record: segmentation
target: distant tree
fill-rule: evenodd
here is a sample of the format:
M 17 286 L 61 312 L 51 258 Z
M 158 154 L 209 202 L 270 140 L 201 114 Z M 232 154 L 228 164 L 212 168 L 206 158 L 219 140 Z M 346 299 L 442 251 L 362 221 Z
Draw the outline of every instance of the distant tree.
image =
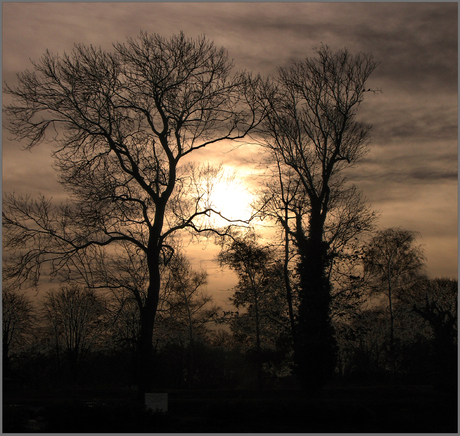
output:
M 204 339 L 207 333 L 207 326 L 215 320 L 219 309 L 213 303 L 212 297 L 204 292 L 203 288 L 207 283 L 207 271 L 195 271 L 183 253 L 176 252 L 167 267 L 164 282 L 164 290 L 161 296 L 161 309 L 159 313 L 160 320 L 157 324 L 158 332 L 157 336 L 163 336 L 165 342 L 170 342 L 175 337 L 186 338 L 186 347 L 188 351 L 188 357 L 185 376 L 188 386 L 192 387 L 194 372 L 194 354 L 197 336 Z
M 380 231 L 372 238 L 365 250 L 363 261 L 364 269 L 368 279 L 370 295 L 383 295 L 387 298 L 390 323 L 390 351 L 393 356 L 393 372 L 395 372 L 396 359 L 394 347 L 395 343 L 395 335 L 394 330 L 395 318 L 394 303 L 395 299 L 401 298 L 408 289 L 421 278 L 424 266 L 424 259 L 423 248 L 419 245 L 414 245 L 418 233 L 400 228 L 389 228 Z
M 115 298 L 110 298 L 108 306 L 108 326 L 107 347 L 113 352 L 128 353 L 129 361 L 129 378 L 131 385 L 136 385 L 138 381 L 139 338 L 140 336 L 140 317 L 139 308 L 136 302 L 128 292 L 121 294 L 114 294 Z
M 388 321 L 385 313 L 379 308 L 372 307 L 368 309 L 362 309 L 351 319 L 343 321 L 341 318 L 335 320 L 336 336 L 339 349 L 338 358 L 338 368 L 339 374 L 343 376 L 356 378 L 365 377 L 375 377 L 384 373 L 388 362 L 388 355 L 386 345 L 387 341 Z
M 106 308 L 102 297 L 96 294 L 94 290 L 81 288 L 75 285 L 61 286 L 58 290 L 50 291 L 42 298 L 43 312 L 43 319 L 51 337 L 51 341 L 54 345 L 58 364 L 67 362 L 72 380 L 77 381 L 81 366 L 89 350 L 96 344 L 100 344 L 107 329 L 106 316 Z
M 416 282 L 403 293 L 399 298 L 401 306 L 414 313 L 427 323 L 432 332 L 432 344 L 433 354 L 431 358 L 437 369 L 440 378 L 446 378 L 447 383 L 453 384 L 457 378 L 458 364 L 457 354 L 458 346 L 458 280 L 446 278 L 442 278 L 430 279 L 426 278 Z
M 3 375 L 8 377 L 11 367 L 10 363 L 11 359 L 11 352 L 15 350 L 26 342 L 31 335 L 36 315 L 34 308 L 30 299 L 25 293 L 20 293 L 18 290 L 10 288 L 4 288 L 2 292 L 2 347 L 3 369 Z
M 230 300 L 234 307 L 239 310 L 245 309 L 245 313 L 239 314 L 231 320 L 231 326 L 235 336 L 245 340 L 252 350 L 257 364 L 258 382 L 258 387 L 262 388 L 262 368 L 264 351 L 275 348 L 278 338 L 283 335 L 288 338 L 292 336 L 289 319 L 283 275 L 283 266 L 271 247 L 259 245 L 252 234 L 245 237 L 237 237 L 227 244 L 224 244 L 218 258 L 221 265 L 226 265 L 238 274 L 238 283 L 234 289 L 234 293 Z
M 227 349 L 229 350 L 236 347 L 236 344 L 234 336 L 231 332 L 226 329 L 222 328 L 216 328 L 211 332 L 210 339 L 210 344 L 214 347 Z
M 458 280 L 447 278 L 437 278 L 435 279 L 426 279 L 422 281 L 418 281 L 401 295 L 400 299 L 411 306 L 412 310 L 426 321 L 427 321 L 432 329 L 434 337 L 441 343 L 457 344 L 458 324 Z
M 138 38 L 114 44 L 112 52 L 77 44 L 71 54 L 55 55 L 47 51 L 39 61 L 33 63 L 33 70 L 18 74 L 18 86 L 4 85 L 4 98 L 13 100 L 4 107 L 9 130 L 17 140 L 24 140 L 27 150 L 47 140 L 54 144 L 53 158 L 60 182 L 71 196 L 67 203 L 56 207 L 46 198 L 35 200 L 6 195 L 3 204 L 4 249 L 10 253 L 6 270 L 10 277 L 37 283 L 43 264 L 48 263 L 52 275 L 67 275 L 77 257 L 86 258 L 86 268 L 90 268 L 94 252 L 124 243 L 132 246 L 141 255 L 147 266 L 149 284 L 143 300 L 136 298 L 140 306 L 140 374 L 139 393 L 148 392 L 151 385 L 152 339 L 161 286 L 160 267 L 171 254 L 171 239 L 176 232 L 185 229 L 199 232 L 208 230 L 205 219 L 212 211 L 197 180 L 199 174 L 210 171 L 183 162 L 195 151 L 223 140 L 233 141 L 243 138 L 258 122 L 251 77 L 244 73 L 231 74 L 232 67 L 226 52 L 204 38 L 188 39 L 182 34 L 166 39 L 156 34 L 141 33 Z
M 303 195 L 307 201 L 302 212 L 295 215 L 294 238 L 299 257 L 297 268 L 300 282 L 299 306 L 295 332 L 295 357 L 298 375 L 305 390 L 317 394 L 335 370 L 336 350 L 330 312 L 331 294 L 330 274 L 334 242 L 326 238 L 335 203 L 339 209 L 348 208 L 345 199 L 352 192 L 345 186 L 344 169 L 359 161 L 368 149 L 370 127 L 357 120 L 357 112 L 364 98 L 367 80 L 378 64 L 371 55 L 361 54 L 354 56 L 344 49 L 334 53 L 328 46 L 323 46 L 316 51 L 317 56 L 280 69 L 277 77 L 263 84 L 260 90 L 261 99 L 267 110 L 262 132 L 265 136 L 264 146 L 272 152 L 277 162 L 291 170 L 297 178 Z M 357 220 L 344 219 L 342 231 L 346 235 L 360 230 Z M 347 217 L 342 210 L 342 218 Z
M 177 247 L 168 256 L 160 266 L 160 273 L 162 280 L 154 334 L 154 343 L 155 357 L 169 342 L 186 349 L 191 361 L 196 336 L 205 337 L 208 333 L 207 324 L 213 321 L 218 309 L 212 303 L 212 298 L 203 292 L 202 288 L 207 282 L 207 272 L 193 270 L 188 259 Z M 128 244 L 120 244 L 115 253 L 108 254 L 103 252 L 93 259 L 92 283 L 102 288 L 111 290 L 112 296 L 109 301 L 112 322 L 111 333 L 111 343 L 112 347 L 130 351 L 134 363 L 139 359 L 140 312 L 146 297 L 149 283 L 147 266 L 141 253 Z M 136 384 L 138 377 L 137 370 L 133 368 L 133 379 Z M 155 362 L 154 371 L 159 370 Z

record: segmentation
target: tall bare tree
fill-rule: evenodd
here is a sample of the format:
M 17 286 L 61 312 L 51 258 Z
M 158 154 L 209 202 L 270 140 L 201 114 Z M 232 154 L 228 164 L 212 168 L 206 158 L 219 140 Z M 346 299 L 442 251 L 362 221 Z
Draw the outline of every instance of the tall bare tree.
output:
M 353 55 L 347 50 L 333 51 L 325 45 L 316 51 L 316 57 L 293 63 L 289 68 L 280 68 L 278 77 L 263 83 L 260 94 L 267 110 L 263 132 L 265 138 L 263 145 L 271 151 L 279 163 L 293 171 L 301 186 L 306 201 L 303 214 L 295 214 L 294 238 L 299 255 L 298 270 L 300 278 L 300 301 L 295 333 L 295 356 L 298 374 L 305 389 L 317 393 L 334 371 L 336 348 L 330 317 L 331 289 L 329 273 L 331 268 L 331 248 L 338 242 L 326 237 L 334 206 L 343 201 L 342 212 L 347 209 L 345 198 L 350 193 L 345 186 L 344 169 L 359 161 L 368 149 L 370 126 L 357 120 L 357 114 L 366 92 L 366 82 L 378 63 L 368 54 Z M 358 221 L 349 219 L 343 230 L 349 233 L 358 230 Z M 306 216 L 306 224 L 301 218 Z
M 282 234 L 280 238 L 283 242 L 283 268 L 284 286 L 286 293 L 286 298 L 288 306 L 291 331 L 294 331 L 295 325 L 295 287 L 292 282 L 293 272 L 292 264 L 295 264 L 296 252 L 292 245 L 292 241 L 295 235 L 295 224 L 305 213 L 307 200 L 303 188 L 294 171 L 289 168 L 285 168 L 280 160 L 278 155 L 272 154 L 264 164 L 269 168 L 274 167 L 255 202 L 260 215 L 264 219 L 268 219 L 274 221 L 281 229 Z M 274 162 L 274 166 L 269 164 Z
M 10 276 L 37 282 L 42 266 L 47 263 L 52 274 L 57 275 L 69 270 L 76 255 L 92 257 L 93 251 L 123 242 L 131 245 L 142 254 L 147 264 L 149 285 L 141 308 L 140 355 L 140 393 L 149 391 L 151 383 L 152 338 L 160 289 L 160 266 L 171 254 L 170 240 L 177 231 L 184 229 L 204 231 L 203 218 L 213 211 L 206 204 L 194 176 L 203 171 L 184 162 L 194 151 L 223 140 L 237 140 L 244 137 L 258 122 L 252 90 L 252 79 L 245 73 L 232 74 L 227 52 L 204 38 L 188 39 L 182 34 L 166 39 L 156 34 L 141 33 L 137 38 L 114 44 L 112 52 L 77 44 L 71 53 L 60 56 L 46 52 L 40 60 L 33 63 L 33 70 L 18 74 L 18 86 L 4 85 L 4 94 L 13 101 L 5 107 L 9 130 L 16 139 L 25 141 L 28 150 L 47 140 L 53 144 L 54 164 L 59 173 L 59 180 L 70 195 L 69 202 L 56 207 L 44 197 L 36 200 L 8 195 L 3 200 L 4 248 L 13 250 L 7 271 Z

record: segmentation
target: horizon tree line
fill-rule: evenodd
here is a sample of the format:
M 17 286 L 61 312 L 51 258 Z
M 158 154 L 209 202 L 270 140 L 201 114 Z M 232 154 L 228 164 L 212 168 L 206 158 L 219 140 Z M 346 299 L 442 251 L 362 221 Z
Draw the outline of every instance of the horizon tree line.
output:
M 252 234 L 249 239 L 242 237 L 236 242 L 222 247 L 220 261 L 233 263 L 238 272 L 239 282 L 229 300 L 236 310 L 230 314 L 214 306 L 211 297 L 196 290 L 203 284 L 204 271 L 192 271 L 184 256 L 180 254 L 169 268 L 170 275 L 162 293 L 156 332 L 155 355 L 166 367 L 156 369 L 161 376 L 153 385 L 188 388 L 202 386 L 217 387 L 223 382 L 249 383 L 260 390 L 283 382 L 293 369 L 293 344 L 282 274 L 282 253 L 276 254 L 272 247 L 259 245 Z M 387 294 L 387 284 L 376 285 L 382 276 L 378 274 L 370 276 L 366 268 L 369 260 L 363 257 L 361 263 L 361 295 L 353 310 L 336 311 L 333 321 L 339 352 L 334 377 L 380 377 L 385 376 L 427 379 L 447 387 L 455 380 L 457 337 L 457 281 L 450 279 L 427 279 L 420 268 L 418 275 L 411 274 L 403 278 L 395 273 L 391 320 Z M 114 366 L 110 356 L 124 363 L 124 376 L 117 383 L 135 384 L 138 379 L 135 351 L 139 326 L 136 306 L 120 299 L 118 294 L 97 292 L 74 285 L 64 285 L 39 297 L 38 305 L 16 290 L 5 290 L 3 294 L 3 316 L 4 342 L 8 337 L 12 346 L 4 350 L 4 377 L 8 380 L 20 367 L 27 373 L 28 364 L 35 366 L 34 377 L 41 381 L 46 376 L 36 369 L 38 359 L 47 359 L 47 367 L 53 370 L 53 383 L 79 383 L 92 378 L 86 372 L 103 371 L 104 365 Z M 401 229 L 384 229 L 366 244 L 364 252 L 375 248 L 375 240 L 396 231 L 411 233 Z M 375 295 L 379 288 L 384 298 L 370 306 L 367 297 Z M 426 353 L 423 357 L 424 365 L 412 357 L 418 353 Z M 405 250 L 400 248 L 395 265 L 403 258 Z M 177 275 L 177 263 L 185 274 Z M 396 246 L 390 237 L 386 244 Z M 230 331 L 222 330 L 222 325 L 228 325 Z M 9 371 L 12 357 L 14 371 Z M 421 249 L 412 243 L 414 251 Z M 19 327 L 11 330 L 12 323 Z M 244 366 L 249 373 L 244 375 Z

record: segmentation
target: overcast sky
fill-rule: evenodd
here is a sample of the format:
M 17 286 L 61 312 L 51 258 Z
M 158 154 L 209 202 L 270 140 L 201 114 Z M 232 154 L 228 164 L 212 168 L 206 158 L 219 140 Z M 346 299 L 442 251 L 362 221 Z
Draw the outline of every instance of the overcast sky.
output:
M 457 53 L 457 3 L 147 3 L 75 3 L 3 3 L 3 80 L 14 85 L 16 73 L 31 67 L 30 60 L 38 59 L 46 49 L 56 53 L 70 51 L 75 43 L 90 44 L 110 49 L 113 42 L 124 42 L 127 37 L 134 37 L 142 30 L 167 36 L 184 31 L 187 37 L 195 37 L 202 34 L 228 50 L 236 69 L 245 69 L 264 75 L 276 73 L 277 68 L 312 55 L 313 49 L 323 43 L 335 50 L 346 47 L 353 53 L 361 51 L 371 52 L 381 64 L 369 79 L 369 87 L 382 89 L 383 93 L 369 94 L 361 109 L 360 119 L 373 125 L 371 150 L 367 158 L 350 173 L 350 180 L 363 190 L 372 207 L 380 211 L 379 227 L 400 227 L 421 232 L 427 257 L 428 273 L 431 277 L 443 276 L 457 277 Z M 3 190 L 35 194 L 39 192 L 59 198 L 61 194 L 50 165 L 49 150 L 45 147 L 28 152 L 20 151 L 19 144 L 9 141 L 3 131 Z M 219 155 L 218 149 L 208 149 L 203 155 L 231 163 L 245 172 L 255 154 L 242 148 L 233 154 Z M 216 250 L 199 251 L 193 254 L 195 260 L 202 256 L 203 264 L 215 275 L 218 269 L 209 262 Z M 228 284 L 222 276 L 210 279 L 210 285 L 224 287 Z

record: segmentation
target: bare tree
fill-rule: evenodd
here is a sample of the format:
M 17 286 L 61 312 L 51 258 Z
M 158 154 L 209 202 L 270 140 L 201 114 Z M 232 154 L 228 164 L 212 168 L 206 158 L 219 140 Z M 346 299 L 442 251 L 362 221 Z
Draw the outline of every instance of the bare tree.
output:
M 219 310 L 213 303 L 212 297 L 204 291 L 203 287 L 207 284 L 207 272 L 203 270 L 198 271 L 193 269 L 189 261 L 182 252 L 176 252 L 168 265 L 165 276 L 163 292 L 161 298 L 162 309 L 160 313 L 161 320 L 157 325 L 159 331 L 168 336 L 168 342 L 173 336 L 186 337 L 185 344 L 188 351 L 186 382 L 188 386 L 192 388 L 195 372 L 195 347 L 197 338 L 205 338 L 207 331 L 207 326 L 215 320 Z
M 47 139 L 54 144 L 53 156 L 60 182 L 70 194 L 70 201 L 56 208 L 45 198 L 36 200 L 7 195 L 4 200 L 3 219 L 6 250 L 14 250 L 7 270 L 10 276 L 37 282 L 43 264 L 50 264 L 51 274 L 57 275 L 69 270 L 76 255 L 92 257 L 92 251 L 124 242 L 131 245 L 142 254 L 148 267 L 148 287 L 140 312 L 140 393 L 149 391 L 151 383 L 152 338 L 161 285 L 160 266 L 171 254 L 170 240 L 178 230 L 206 231 L 203 218 L 213 212 L 206 204 L 203 192 L 196 189 L 195 176 L 201 170 L 182 162 L 197 150 L 222 140 L 237 140 L 244 137 L 258 122 L 251 78 L 246 74 L 231 74 L 232 67 L 226 52 L 204 38 L 187 39 L 182 33 L 167 40 L 156 34 L 141 33 L 138 38 L 115 44 L 111 52 L 78 44 L 71 53 L 60 56 L 46 52 L 39 61 L 33 63 L 34 70 L 18 74 L 18 86 L 4 85 L 4 94 L 14 100 L 4 108 L 9 121 L 8 128 L 17 140 L 26 140 L 26 147 L 30 149 Z
M 323 239 L 327 244 L 330 261 L 327 273 L 328 278 L 331 284 L 332 316 L 343 316 L 345 311 L 349 312 L 358 304 L 361 299 L 357 292 L 362 283 L 362 266 L 361 257 L 364 244 L 363 237 L 372 230 L 377 219 L 377 213 L 371 210 L 366 204 L 366 200 L 355 186 L 337 186 L 329 204 L 329 215 L 325 222 Z M 296 248 L 297 227 L 302 228 L 306 226 L 309 218 L 309 200 L 300 181 L 292 169 L 283 167 L 279 161 L 278 156 L 274 155 L 274 174 L 270 176 L 258 200 L 257 208 L 264 219 L 270 219 L 280 226 L 284 248 L 284 273 L 292 330 L 294 330 L 296 308 L 293 303 L 294 299 L 292 278 L 296 276 L 291 265 L 298 261 L 299 252 Z
M 454 279 L 444 278 L 431 279 L 426 279 L 418 281 L 411 287 L 404 292 L 399 298 L 423 319 L 429 323 L 436 341 L 440 343 L 456 344 L 458 332 L 458 281 Z
M 380 231 L 373 237 L 365 251 L 364 258 L 364 268 L 367 275 L 371 294 L 383 295 L 387 297 L 390 320 L 390 353 L 393 359 L 393 374 L 395 370 L 395 362 L 394 347 L 395 343 L 394 324 L 395 319 L 394 306 L 394 300 L 403 295 L 405 290 L 409 289 L 416 281 L 420 280 L 424 265 L 424 258 L 422 246 L 414 245 L 418 233 L 400 228 L 389 228 Z
M 227 244 L 223 244 L 218 259 L 221 264 L 229 266 L 238 276 L 238 283 L 230 300 L 236 309 L 245 309 L 246 313 L 236 316 L 231 322 L 232 330 L 236 333 L 244 332 L 243 336 L 249 339 L 249 347 L 253 350 L 257 365 L 258 383 L 258 388 L 262 389 L 262 369 L 263 359 L 262 352 L 264 348 L 268 348 L 282 335 L 288 336 L 292 335 L 286 300 L 286 293 L 284 288 L 283 267 L 272 247 L 259 245 L 254 235 L 249 234 L 244 237 L 236 237 Z
M 24 344 L 31 333 L 35 318 L 34 308 L 30 299 L 23 293 L 11 288 L 4 288 L 2 292 L 2 347 L 3 369 L 4 376 L 8 376 L 10 369 L 11 351 Z
M 50 331 L 59 363 L 61 363 L 61 357 L 65 358 L 68 364 L 73 381 L 77 381 L 79 370 L 87 352 L 98 342 L 102 339 L 102 335 L 106 330 L 106 309 L 103 299 L 90 289 L 84 289 L 72 284 L 72 286 L 62 286 L 58 291 L 49 291 L 42 300 L 43 308 L 43 318 Z
M 279 76 L 261 86 L 260 94 L 267 111 L 263 132 L 265 139 L 263 145 L 272 152 L 276 160 L 293 171 L 301 185 L 306 202 L 303 214 L 296 214 L 294 237 L 299 256 L 298 269 L 300 277 L 300 300 L 297 326 L 295 333 L 296 363 L 303 386 L 312 392 L 318 391 L 334 371 L 336 350 L 330 318 L 331 291 L 330 287 L 331 247 L 338 242 L 326 238 L 334 204 L 338 205 L 347 194 L 343 170 L 361 159 L 368 149 L 370 127 L 357 120 L 357 112 L 364 98 L 366 82 L 378 63 L 368 54 L 351 55 L 346 49 L 334 53 L 325 45 L 316 51 L 316 57 L 293 63 L 291 67 L 279 69 Z M 348 233 L 358 229 L 356 220 L 350 220 L 345 229 Z M 304 224 L 302 216 L 307 217 Z
M 168 308 L 169 316 L 173 316 L 180 322 L 186 326 L 189 343 L 193 346 L 195 335 L 195 330 L 199 331 L 202 326 L 211 321 L 217 312 L 217 308 L 208 304 L 212 302 L 212 297 L 208 295 L 203 291 L 203 287 L 207 284 L 207 272 L 203 270 L 195 271 L 183 253 L 176 252 L 169 265 L 166 279 L 163 298 Z

